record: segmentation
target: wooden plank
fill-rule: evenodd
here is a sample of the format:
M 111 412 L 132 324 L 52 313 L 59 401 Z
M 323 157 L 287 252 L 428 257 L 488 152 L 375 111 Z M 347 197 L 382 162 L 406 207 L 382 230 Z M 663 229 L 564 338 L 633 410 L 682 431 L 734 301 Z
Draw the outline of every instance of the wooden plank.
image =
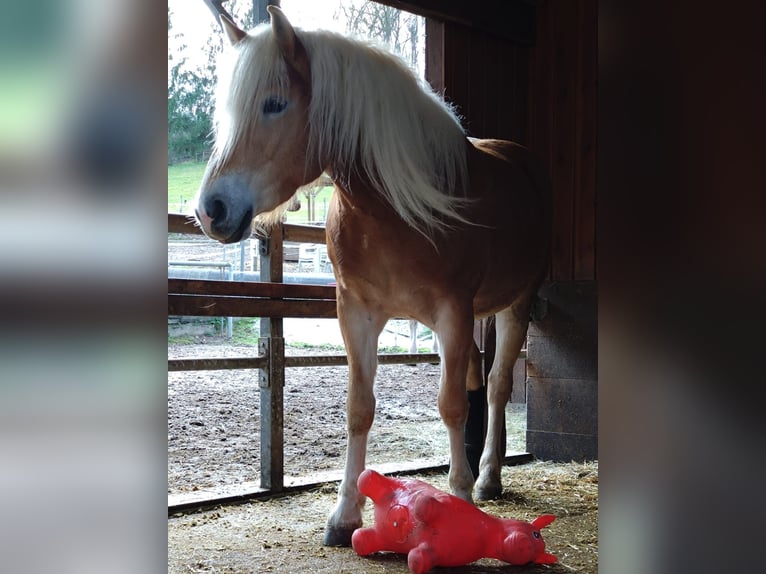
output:
M 473 80 L 468 55 L 470 40 L 467 28 L 454 23 L 449 22 L 444 24 L 444 72 L 445 96 L 447 100 L 456 106 L 458 113 L 461 117 L 463 125 L 469 135 L 474 135 L 476 127 L 473 118 L 470 94 L 470 86 Z
M 528 142 L 531 149 L 547 160 L 554 188 L 554 212 L 550 280 L 595 280 L 596 257 L 595 252 L 596 89 L 597 57 L 597 9 L 595 0 L 579 0 L 571 2 L 555 2 L 543 0 L 538 9 L 538 40 L 535 48 L 530 49 L 530 77 Z
M 473 80 L 469 86 L 469 96 L 471 101 L 472 117 L 475 128 L 475 132 L 478 137 L 499 137 L 497 128 L 499 121 L 496 115 L 499 111 L 493 101 L 497 93 L 494 85 L 499 77 L 503 77 L 503 71 L 498 68 L 498 55 L 495 51 L 491 51 L 487 45 L 491 42 L 493 46 L 498 43 L 496 39 L 476 30 L 469 30 L 467 35 L 468 39 L 468 51 L 467 58 Z
M 168 360 L 168 371 L 172 372 L 179 371 L 236 369 L 247 369 L 264 368 L 267 364 L 267 358 L 263 356 L 250 357 L 187 359 L 174 359 Z M 346 355 L 309 355 L 307 356 L 286 356 L 284 362 L 285 368 L 293 368 L 329 366 L 345 366 L 349 363 Z M 440 356 L 436 353 L 387 353 L 378 355 L 378 365 L 440 363 Z M 522 350 L 519 355 L 519 360 L 514 368 L 516 373 L 519 365 L 523 366 L 527 352 Z M 514 374 L 515 382 L 524 373 L 523 367 L 520 375 Z M 523 395 L 521 400 L 512 402 L 523 402 Z M 521 384 L 526 384 L 522 379 Z
M 480 30 L 520 44 L 532 45 L 535 41 L 535 6 L 525 0 L 485 0 L 480 7 L 462 0 L 378 0 L 379 3 L 384 4 L 419 15 Z
M 258 282 L 248 282 L 213 280 L 168 279 L 168 292 L 172 294 L 197 295 L 225 295 L 247 297 L 256 297 L 286 299 L 315 299 L 334 300 L 336 296 L 336 288 L 332 286 L 320 285 L 291 284 Z
M 443 65 L 442 74 L 445 93 L 448 100 L 456 105 L 469 135 L 476 137 L 504 138 L 522 142 L 526 133 L 527 66 L 518 66 L 516 50 L 522 50 L 525 58 L 529 49 L 519 47 L 508 41 L 471 28 L 450 22 L 443 25 L 439 44 L 434 40 L 435 47 L 443 51 L 442 60 L 433 66 Z
M 189 513 L 223 505 L 237 504 L 275 495 L 273 490 L 260 487 L 256 482 L 249 481 L 231 486 L 223 486 L 168 495 L 168 517 L 184 513 Z M 372 464 L 368 466 L 383 474 L 401 476 L 434 472 L 447 472 L 449 463 L 443 459 L 423 458 L 404 462 Z M 299 477 L 289 476 L 285 477 L 281 493 L 297 492 L 312 489 L 327 483 L 341 482 L 343 475 L 343 470 L 330 470 Z M 507 466 L 525 464 L 533 461 L 533 457 L 527 452 L 506 453 L 503 464 Z
M 256 357 L 216 358 L 190 359 L 172 359 L 168 360 L 168 372 L 202 370 L 220 370 L 243 369 L 250 369 L 263 368 L 267 363 L 267 357 L 258 356 Z
M 285 241 L 316 243 L 322 244 L 326 243 L 326 235 L 324 227 L 293 224 L 286 223 L 282 225 Z M 168 213 L 168 233 L 178 233 L 196 235 L 204 235 L 204 233 L 191 216 L 175 213 Z M 261 238 L 252 233 L 250 237 Z
M 509 137 L 513 140 L 526 145 L 528 138 L 528 126 L 529 72 L 530 48 L 525 46 L 514 46 L 512 54 L 513 62 L 513 76 L 514 80 L 511 117 L 512 125 L 510 126 Z
M 326 232 L 324 227 L 313 226 L 292 224 L 282 224 L 283 234 L 283 240 L 286 241 L 309 243 L 326 244 Z
M 268 364 L 268 359 L 265 355 L 256 357 L 216 358 L 190 359 L 174 359 L 168 360 L 168 372 L 203 370 L 247 369 L 266 368 Z M 310 355 L 306 356 L 286 356 L 284 362 L 285 368 L 340 366 L 348 366 L 348 359 L 346 355 Z M 437 364 L 441 361 L 437 353 L 420 353 L 416 354 L 402 353 L 378 355 L 378 365 L 411 364 L 430 363 Z
M 537 40 L 535 46 L 529 49 L 529 63 L 528 67 L 529 81 L 529 94 L 527 102 L 527 137 L 526 142 L 529 148 L 537 154 L 545 165 L 550 176 L 552 169 L 553 162 L 552 151 L 552 106 L 551 89 L 553 70 L 551 63 L 552 57 L 552 36 L 550 22 L 551 7 L 548 0 L 544 0 L 538 5 L 537 22 Z M 547 278 L 551 278 L 551 266 L 549 266 Z
M 426 51 L 425 74 L 426 79 L 437 93 L 444 93 L 445 88 L 444 69 L 444 23 L 432 18 L 426 18 Z
M 526 430 L 526 449 L 539 460 L 559 462 L 570 462 L 575 461 L 580 462 L 598 460 L 598 435 L 585 435 L 573 433 L 562 433 L 533 430 Z
M 544 319 L 530 323 L 528 334 L 528 348 L 527 373 L 529 377 L 580 379 L 596 380 L 598 376 L 598 350 L 597 291 L 595 281 L 545 284 L 540 290 L 539 296 L 547 300 L 548 311 Z
M 576 379 L 529 377 L 527 381 L 527 430 L 587 435 L 596 435 L 598 431 L 597 407 L 598 403 L 598 385 L 596 379 Z
M 168 213 L 168 233 L 177 233 L 197 235 L 204 235 L 202 229 L 196 225 L 195 221 L 190 216 L 174 213 Z
M 577 134 L 575 153 L 574 230 L 575 255 L 574 260 L 574 280 L 596 280 L 596 252 L 595 248 L 596 220 L 595 212 L 596 204 L 596 150 L 597 118 L 597 0 L 578 0 L 578 40 L 579 46 L 576 126 Z
M 553 100 L 553 153 L 552 176 L 554 195 L 552 258 L 552 279 L 565 281 L 573 279 L 573 203 L 574 179 L 575 121 L 576 111 L 575 104 L 577 56 L 577 2 L 556 2 L 552 17 L 554 47 L 552 67 L 554 71 Z
M 283 300 L 249 297 L 188 295 L 168 294 L 168 315 L 185 316 L 242 317 L 278 318 L 283 317 L 308 318 L 337 318 L 336 304 L 335 300 L 291 299 Z

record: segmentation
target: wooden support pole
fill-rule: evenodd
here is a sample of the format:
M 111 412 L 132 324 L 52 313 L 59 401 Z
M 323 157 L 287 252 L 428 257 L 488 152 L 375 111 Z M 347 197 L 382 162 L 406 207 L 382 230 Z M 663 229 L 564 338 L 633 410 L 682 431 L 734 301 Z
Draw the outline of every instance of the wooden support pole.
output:
M 285 351 L 284 344 L 283 321 L 282 317 L 262 317 L 260 323 L 259 354 L 267 357 L 268 363 L 266 367 L 259 369 L 261 423 L 260 436 L 261 487 L 276 492 L 281 491 L 284 487 L 284 426 L 283 413 L 284 367 Z M 281 226 L 274 226 L 269 237 L 259 238 L 260 276 L 261 281 L 281 283 L 283 279 L 283 239 Z

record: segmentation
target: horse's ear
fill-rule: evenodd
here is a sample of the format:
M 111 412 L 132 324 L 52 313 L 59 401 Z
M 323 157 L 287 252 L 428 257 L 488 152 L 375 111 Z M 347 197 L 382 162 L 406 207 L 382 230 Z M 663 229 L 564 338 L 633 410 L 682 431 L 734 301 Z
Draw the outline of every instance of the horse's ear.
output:
M 272 30 L 279 47 L 283 54 L 290 60 L 294 59 L 296 39 L 294 29 L 281 9 L 273 5 L 268 5 L 266 10 L 270 13 Z
M 229 17 L 224 14 L 219 14 L 221 25 L 232 45 L 236 45 L 239 41 L 247 35 L 243 30 L 239 29 L 233 21 Z
M 267 10 L 271 17 L 271 23 L 272 31 L 282 54 L 286 61 L 299 76 L 304 80 L 308 80 L 309 76 L 309 67 L 307 55 L 305 49 L 296 35 L 292 26 L 282 10 L 278 7 L 274 5 L 268 5 Z

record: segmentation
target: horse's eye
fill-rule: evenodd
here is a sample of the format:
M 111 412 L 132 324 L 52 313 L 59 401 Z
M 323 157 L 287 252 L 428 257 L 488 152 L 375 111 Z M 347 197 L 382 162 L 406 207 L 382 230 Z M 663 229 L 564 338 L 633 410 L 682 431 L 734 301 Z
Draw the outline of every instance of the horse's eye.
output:
M 264 102 L 263 109 L 263 113 L 266 115 L 271 115 L 281 113 L 285 109 L 287 105 L 287 101 L 274 97 L 270 97 Z
M 537 531 L 533 531 L 533 534 L 534 538 L 539 539 L 540 537 L 540 533 Z

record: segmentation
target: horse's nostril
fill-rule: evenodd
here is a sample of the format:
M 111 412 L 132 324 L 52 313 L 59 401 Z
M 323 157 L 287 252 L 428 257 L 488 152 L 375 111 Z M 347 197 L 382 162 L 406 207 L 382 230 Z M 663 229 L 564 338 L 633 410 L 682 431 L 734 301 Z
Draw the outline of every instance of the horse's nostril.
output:
M 219 223 L 226 219 L 227 210 L 224 202 L 219 199 L 212 199 L 206 206 L 206 210 L 208 215 L 212 220 L 214 224 Z

